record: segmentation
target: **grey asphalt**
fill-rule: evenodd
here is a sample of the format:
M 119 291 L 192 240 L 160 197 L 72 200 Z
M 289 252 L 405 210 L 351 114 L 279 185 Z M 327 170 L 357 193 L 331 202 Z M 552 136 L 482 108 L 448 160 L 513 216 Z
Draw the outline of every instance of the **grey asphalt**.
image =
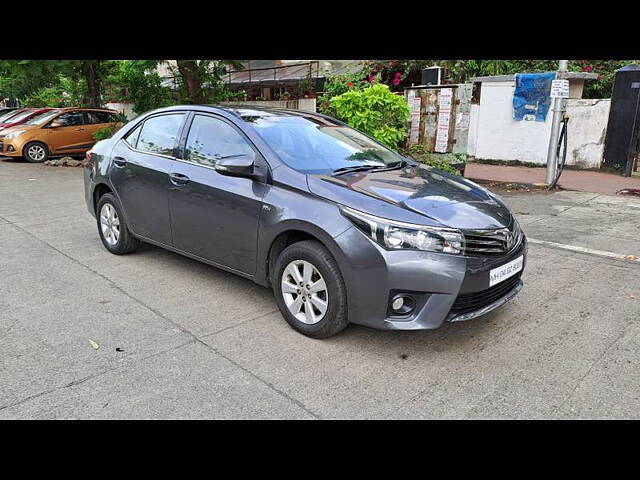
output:
M 81 169 L 28 164 L 20 161 L 0 160 L 0 419 L 113 418 L 262 418 L 313 419 L 340 418 L 640 418 L 640 264 L 531 244 L 522 293 L 502 309 L 475 320 L 420 332 L 383 332 L 352 325 L 337 337 L 322 341 L 309 339 L 291 330 L 278 313 L 270 291 L 239 277 L 149 245 L 129 256 L 113 256 L 104 249 L 83 200 Z M 576 192 L 503 194 L 531 238 L 640 257 L 640 200 Z

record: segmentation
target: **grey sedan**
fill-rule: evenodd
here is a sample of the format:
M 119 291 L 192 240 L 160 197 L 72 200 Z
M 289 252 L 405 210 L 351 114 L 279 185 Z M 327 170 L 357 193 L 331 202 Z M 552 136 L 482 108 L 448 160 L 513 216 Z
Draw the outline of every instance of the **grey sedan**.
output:
M 350 322 L 381 329 L 434 329 L 448 321 L 469 320 L 499 307 L 520 291 L 527 250 L 526 239 L 513 215 L 498 196 L 468 180 L 423 165 L 403 157 L 342 122 L 319 114 L 232 106 L 222 107 L 189 105 L 158 109 L 135 118 L 109 139 L 97 143 L 87 154 L 84 172 L 86 202 L 105 248 L 116 255 L 133 252 L 142 240 L 229 271 L 274 290 L 276 302 L 285 320 L 296 330 L 316 339 L 335 335 Z

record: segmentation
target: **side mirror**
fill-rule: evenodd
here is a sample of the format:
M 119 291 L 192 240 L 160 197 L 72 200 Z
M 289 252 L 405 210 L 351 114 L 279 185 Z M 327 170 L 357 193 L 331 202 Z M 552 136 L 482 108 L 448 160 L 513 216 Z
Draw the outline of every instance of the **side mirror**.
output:
M 62 122 L 55 120 L 50 124 L 51 129 L 52 128 L 56 128 L 64 126 L 64 124 Z
M 215 169 L 218 173 L 229 176 L 253 178 L 254 176 L 254 164 L 255 156 L 253 155 L 239 154 L 241 155 L 223 156 L 218 156 L 215 165 Z

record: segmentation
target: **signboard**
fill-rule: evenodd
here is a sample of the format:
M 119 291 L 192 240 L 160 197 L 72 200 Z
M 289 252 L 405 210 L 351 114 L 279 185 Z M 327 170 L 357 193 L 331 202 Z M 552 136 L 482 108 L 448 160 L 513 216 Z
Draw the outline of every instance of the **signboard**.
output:
M 550 96 L 552 98 L 569 98 L 569 81 L 565 79 L 557 79 L 552 81 Z

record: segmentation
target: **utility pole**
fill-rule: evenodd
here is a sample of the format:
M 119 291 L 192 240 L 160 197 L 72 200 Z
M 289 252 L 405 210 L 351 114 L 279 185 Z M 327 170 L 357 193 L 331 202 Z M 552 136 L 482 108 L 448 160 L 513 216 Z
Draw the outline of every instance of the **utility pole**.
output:
M 548 149 L 547 158 L 546 184 L 551 185 L 555 180 L 557 173 L 557 146 L 559 138 L 561 122 L 563 118 L 565 110 L 565 99 L 557 97 L 553 99 L 552 113 L 553 112 L 551 132 Z M 555 79 L 564 79 L 567 77 L 568 65 L 568 60 L 559 60 L 559 69 Z

